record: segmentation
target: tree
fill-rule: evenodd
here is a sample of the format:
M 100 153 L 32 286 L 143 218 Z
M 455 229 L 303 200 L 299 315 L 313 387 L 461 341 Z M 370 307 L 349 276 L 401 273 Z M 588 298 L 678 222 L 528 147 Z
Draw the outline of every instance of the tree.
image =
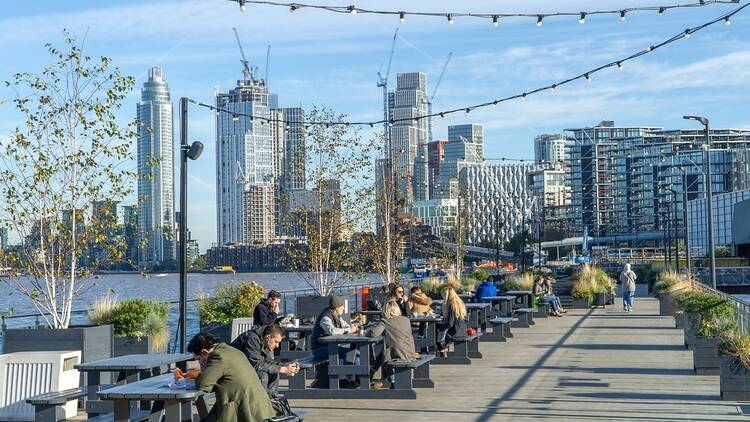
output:
M 51 328 L 67 328 L 70 322 L 73 300 L 86 286 L 85 282 L 95 266 L 104 261 L 122 259 L 124 247 L 121 237 L 112 236 L 116 223 L 109 212 L 95 212 L 95 203 L 104 199 L 117 202 L 131 194 L 135 174 L 126 166 L 133 160 L 128 150 L 134 135 L 135 122 L 120 127 L 114 115 L 134 85 L 134 78 L 124 75 L 116 68 L 111 68 L 111 60 L 105 56 L 96 59 L 84 54 L 73 36 L 65 32 L 65 49 L 61 50 L 49 44 L 45 45 L 53 61 L 38 74 L 17 73 L 5 84 L 16 92 L 12 102 L 24 119 L 24 124 L 15 130 L 9 142 L 5 142 L 0 160 L 0 195 L 4 200 L 0 207 L 0 222 L 25 240 L 21 252 L 5 256 L 4 266 L 24 269 L 31 278 L 10 277 L 4 281 L 28 297 Z M 83 264 L 82 258 L 91 247 L 103 252 L 96 261 Z
M 343 280 L 350 279 L 360 273 L 351 242 L 347 241 L 362 222 L 366 210 L 365 199 L 371 189 L 367 182 L 370 176 L 370 144 L 362 140 L 357 131 L 344 124 L 324 124 L 318 122 L 343 122 L 346 117 L 322 107 L 314 107 L 305 119 L 312 124 L 307 133 L 305 145 L 306 155 L 306 181 L 311 190 L 305 198 L 290 204 L 290 212 L 299 227 L 303 228 L 306 239 L 306 248 L 292 247 L 287 248 L 291 263 L 291 269 L 296 272 L 321 296 L 329 295 Z
M 202 270 L 206 269 L 208 264 L 207 263 L 204 256 L 200 255 L 198 255 L 193 261 L 191 265 L 191 269 L 196 270 Z

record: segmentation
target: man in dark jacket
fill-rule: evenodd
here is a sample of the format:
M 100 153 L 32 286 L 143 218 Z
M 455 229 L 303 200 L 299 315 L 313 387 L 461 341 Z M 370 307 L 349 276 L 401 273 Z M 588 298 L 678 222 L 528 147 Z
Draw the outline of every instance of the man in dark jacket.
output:
M 261 299 L 260 303 L 255 307 L 253 315 L 253 325 L 257 327 L 260 326 L 264 326 L 278 323 L 283 319 L 279 317 L 279 310 L 281 299 L 281 294 L 275 290 L 270 290 L 266 298 Z
M 274 324 L 260 327 L 249 330 L 237 337 L 231 344 L 231 346 L 243 352 L 252 366 L 256 371 L 261 382 L 266 389 L 276 395 L 278 394 L 279 374 L 295 375 L 299 370 L 299 366 L 296 362 L 281 364 L 276 361 L 274 355 L 274 349 L 276 349 L 283 338 L 284 334 L 284 330 L 278 325 Z

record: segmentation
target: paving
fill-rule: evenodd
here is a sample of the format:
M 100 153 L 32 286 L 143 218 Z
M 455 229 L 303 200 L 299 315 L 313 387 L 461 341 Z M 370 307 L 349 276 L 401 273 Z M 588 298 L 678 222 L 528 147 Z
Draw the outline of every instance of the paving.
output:
M 537 319 L 534 327 L 513 330 L 515 336 L 506 343 L 481 343 L 480 349 L 485 358 L 473 360 L 470 366 L 433 366 L 431 370 L 436 386 L 433 390 L 419 388 L 417 400 L 290 400 L 292 407 L 307 412 L 306 421 L 511 421 L 552 420 L 577 421 L 750 421 L 750 415 L 741 413 L 740 403 L 720 401 L 718 376 L 696 376 L 692 368 L 692 352 L 685 349 L 681 330 L 675 329 L 672 317 L 658 317 L 658 302 L 639 293 L 634 313 L 623 312 L 619 303 L 606 309 L 572 310 L 562 318 Z

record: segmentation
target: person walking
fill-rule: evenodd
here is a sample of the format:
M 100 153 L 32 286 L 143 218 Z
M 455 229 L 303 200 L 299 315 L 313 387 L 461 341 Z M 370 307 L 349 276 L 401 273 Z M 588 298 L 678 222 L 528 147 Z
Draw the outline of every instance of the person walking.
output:
M 632 312 L 636 287 L 636 282 L 637 276 L 631 269 L 630 263 L 626 263 L 623 270 L 620 275 L 618 280 L 622 283 L 623 307 L 624 311 Z

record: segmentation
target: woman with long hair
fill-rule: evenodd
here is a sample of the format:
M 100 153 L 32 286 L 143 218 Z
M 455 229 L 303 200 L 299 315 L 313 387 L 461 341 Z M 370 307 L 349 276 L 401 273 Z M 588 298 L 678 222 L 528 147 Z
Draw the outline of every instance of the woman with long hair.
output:
M 466 321 L 467 311 L 463 302 L 456 292 L 454 284 L 448 282 L 441 291 L 443 302 L 442 312 L 443 318 L 442 322 L 438 324 L 439 335 L 438 354 L 442 356 L 446 356 L 448 343 L 458 340 L 464 340 L 468 338 L 467 329 L 468 331 L 468 325 Z

